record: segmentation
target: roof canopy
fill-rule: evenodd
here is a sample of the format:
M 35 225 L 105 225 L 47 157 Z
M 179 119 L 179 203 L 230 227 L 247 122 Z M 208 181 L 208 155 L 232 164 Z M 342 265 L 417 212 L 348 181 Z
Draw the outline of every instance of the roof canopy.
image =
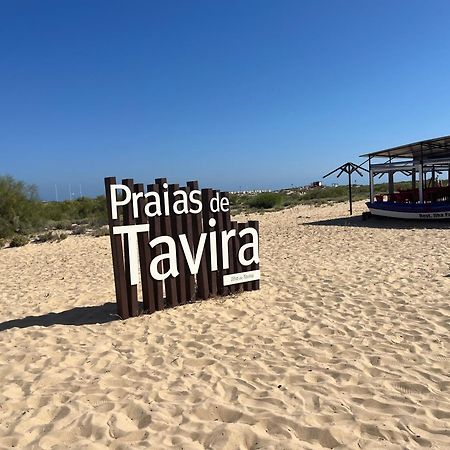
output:
M 360 156 L 371 157 L 400 158 L 408 158 L 417 160 L 426 159 L 450 158 L 450 136 L 445 136 L 432 139 L 420 141 L 375 152 L 362 155 Z

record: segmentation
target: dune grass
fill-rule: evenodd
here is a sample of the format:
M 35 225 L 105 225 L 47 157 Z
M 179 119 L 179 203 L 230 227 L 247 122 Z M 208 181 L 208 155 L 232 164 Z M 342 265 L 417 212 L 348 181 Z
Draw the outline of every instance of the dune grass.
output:
M 94 198 L 82 197 L 71 201 L 53 202 L 44 202 L 39 199 L 36 187 L 17 180 L 9 176 L 0 176 L 0 243 L 6 240 L 17 246 L 24 245 L 38 235 L 49 237 L 45 234 L 57 230 L 69 230 L 73 234 L 83 234 L 89 231 L 96 236 L 102 236 L 106 231 L 100 227 L 107 224 L 107 215 L 105 197 L 99 196 Z M 282 209 L 301 204 L 321 205 L 328 203 L 348 201 L 348 186 L 338 186 L 336 187 L 325 187 L 303 190 L 299 188 L 253 194 L 230 194 L 230 201 L 233 213 L 249 211 L 266 211 Z M 353 197 L 355 201 L 369 199 L 369 187 L 363 185 L 353 186 Z M 387 192 L 387 184 L 378 184 L 374 186 L 376 192 Z M 396 187 L 406 188 L 411 185 L 407 182 L 396 183 Z M 57 237 L 62 233 L 52 233 Z
M 66 230 L 71 229 L 73 224 L 85 224 L 97 228 L 107 223 L 106 205 L 104 196 L 99 196 L 95 198 L 80 198 L 72 201 L 54 202 L 42 202 L 38 197 L 36 187 L 14 179 L 10 176 L 0 176 L 0 239 L 12 239 L 15 246 L 23 245 L 30 240 L 28 236 L 51 229 Z
M 231 206 L 235 212 L 274 210 L 290 207 L 301 204 L 308 204 L 318 206 L 325 204 L 348 201 L 348 186 L 343 185 L 335 187 L 319 187 L 306 190 L 300 188 L 286 189 L 273 192 L 268 192 L 256 194 L 233 194 L 230 196 Z M 369 185 L 354 185 L 352 188 L 352 197 L 354 201 L 365 200 L 369 198 Z M 387 183 L 375 184 L 375 193 L 387 192 L 388 188 Z M 412 185 L 408 182 L 400 182 L 396 184 L 396 188 L 406 189 Z

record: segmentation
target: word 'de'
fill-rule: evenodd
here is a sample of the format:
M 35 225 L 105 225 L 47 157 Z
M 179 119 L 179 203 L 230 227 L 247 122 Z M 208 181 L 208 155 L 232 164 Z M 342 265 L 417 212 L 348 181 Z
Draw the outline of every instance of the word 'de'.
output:
M 218 295 L 226 295 L 259 288 L 259 222 L 253 221 L 244 224 L 231 221 L 229 200 L 226 193 L 210 189 L 199 189 L 196 181 L 188 182 L 186 187 L 180 187 L 176 184 L 168 184 L 166 180 L 161 178 L 146 186 L 134 183 L 132 179 L 126 179 L 118 184 L 114 177 L 105 178 L 106 197 L 108 212 L 118 313 L 123 318 L 138 315 L 137 284 L 141 282 L 144 311 L 149 313 L 168 307 L 186 303 L 199 298 L 204 299 Z

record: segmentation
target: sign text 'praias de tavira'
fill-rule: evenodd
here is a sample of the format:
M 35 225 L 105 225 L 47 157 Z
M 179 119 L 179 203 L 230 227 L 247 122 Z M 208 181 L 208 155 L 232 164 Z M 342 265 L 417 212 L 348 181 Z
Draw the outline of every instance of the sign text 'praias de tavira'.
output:
M 167 183 L 166 179 L 160 178 L 145 188 L 143 184 L 135 184 L 132 179 L 125 179 L 119 184 L 114 177 L 107 177 L 105 185 L 118 313 L 124 319 L 139 314 L 137 287 L 140 279 L 144 312 L 151 313 L 155 311 L 200 299 L 236 293 L 242 290 L 259 289 L 259 225 L 256 220 L 241 224 L 231 220 L 228 194 L 210 189 L 199 189 L 197 181 L 188 182 L 186 187 Z

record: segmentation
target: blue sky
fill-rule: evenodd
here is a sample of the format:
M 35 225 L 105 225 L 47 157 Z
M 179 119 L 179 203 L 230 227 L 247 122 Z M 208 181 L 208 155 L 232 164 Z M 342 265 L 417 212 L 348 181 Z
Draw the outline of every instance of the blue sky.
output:
M 181 184 L 190 179 L 199 179 L 202 186 L 221 189 L 272 188 L 309 183 L 347 160 L 358 161 L 360 153 L 450 133 L 450 1 L 299 1 L 230 0 L 224 1 L 24 1 L 0 1 L 0 172 L 37 185 L 43 198 L 52 200 L 57 183 L 60 199 L 69 196 L 69 183 L 76 194 L 81 183 L 84 195 L 102 194 L 104 176 L 133 177 L 142 183 L 163 176 Z

